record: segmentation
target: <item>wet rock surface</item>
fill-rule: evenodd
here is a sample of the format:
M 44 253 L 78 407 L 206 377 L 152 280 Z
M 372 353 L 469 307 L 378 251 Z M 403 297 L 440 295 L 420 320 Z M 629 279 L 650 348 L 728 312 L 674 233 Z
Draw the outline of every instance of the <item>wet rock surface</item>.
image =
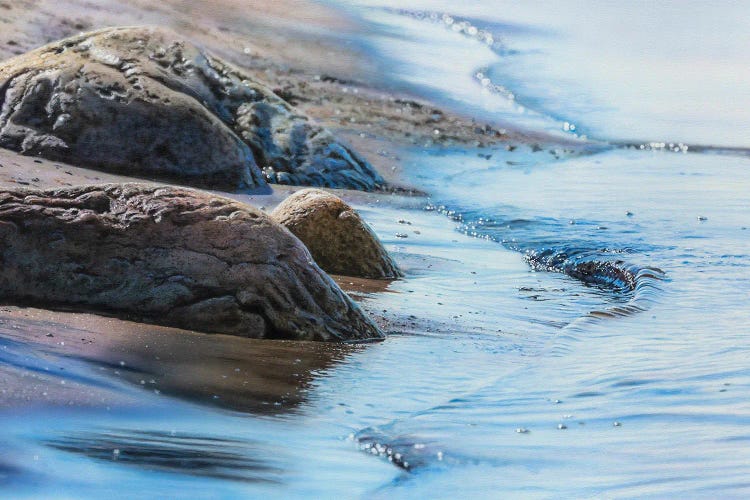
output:
M 382 333 L 312 260 L 304 246 L 284 229 L 262 213 L 242 203 L 190 189 L 132 184 L 114 184 L 43 191 L 37 190 L 0 191 L 0 300 L 7 303 L 96 312 L 164 325 L 257 338 L 281 338 L 319 340 L 353 340 L 382 338 Z
M 283 201 L 273 212 L 271 216 L 297 236 L 308 248 L 317 264 L 329 273 L 366 278 L 390 279 L 402 276 L 401 272 L 370 227 L 364 222 L 355 210 L 335 195 L 318 189 L 304 189 L 293 194 Z
M 374 190 L 385 182 L 366 161 L 337 141 L 333 135 L 239 69 L 197 48 L 169 29 L 147 27 L 110 28 L 74 36 L 0 63 L 0 147 L 117 173 L 179 180 L 195 185 L 226 189 L 254 187 L 268 182 Z

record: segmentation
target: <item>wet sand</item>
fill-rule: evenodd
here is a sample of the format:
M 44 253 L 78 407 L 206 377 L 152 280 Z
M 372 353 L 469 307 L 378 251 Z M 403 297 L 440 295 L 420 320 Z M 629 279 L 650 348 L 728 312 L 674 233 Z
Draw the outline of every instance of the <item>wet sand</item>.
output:
M 0 406 L 93 406 L 105 404 L 109 406 L 131 405 L 136 402 L 104 387 L 92 389 L 92 385 L 86 381 L 71 380 L 65 368 L 65 359 L 82 361 L 94 371 L 152 393 L 185 398 L 201 404 L 207 404 L 244 412 L 271 414 L 290 411 L 303 400 L 305 391 L 315 373 L 330 367 L 347 354 L 365 346 L 352 344 L 288 341 L 266 341 L 215 334 L 209 334 L 133 322 L 83 313 L 59 312 L 31 308 L 1 307 L 0 312 L 0 335 L 2 339 L 16 342 L 50 359 L 49 370 L 31 384 L 26 374 L 9 370 L 0 371 L 3 389 L 0 395 Z

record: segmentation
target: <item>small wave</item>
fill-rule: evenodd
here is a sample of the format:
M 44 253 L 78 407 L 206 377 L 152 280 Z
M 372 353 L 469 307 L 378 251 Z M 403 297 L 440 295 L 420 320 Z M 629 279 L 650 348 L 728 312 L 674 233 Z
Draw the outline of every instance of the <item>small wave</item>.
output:
M 750 148 L 742 147 L 733 147 L 717 146 L 701 144 L 687 144 L 680 142 L 674 142 L 652 141 L 647 142 L 629 141 L 614 141 L 609 143 L 615 147 L 623 149 L 662 152 L 687 153 L 712 154 L 726 156 L 735 156 L 750 157 Z
M 588 284 L 611 290 L 629 297 L 627 304 L 615 306 L 603 311 L 592 311 L 589 315 L 597 317 L 609 317 L 629 315 L 646 310 L 653 299 L 653 292 L 659 289 L 659 283 L 665 279 L 665 273 L 660 269 L 653 267 L 642 267 L 628 263 L 623 260 L 596 260 L 596 257 L 585 256 L 588 252 L 580 249 L 577 254 L 572 254 L 567 250 L 546 249 L 527 251 L 524 257 L 533 269 L 554 272 L 562 273 Z
M 504 45 L 495 31 L 477 26 L 477 21 L 467 18 L 457 17 L 446 12 L 413 10 L 407 9 L 392 9 L 386 8 L 385 11 L 414 19 L 443 25 L 448 29 L 456 33 L 481 42 L 485 44 L 496 51 L 500 51 L 504 50 Z
M 591 311 L 589 317 L 613 317 L 634 314 L 648 309 L 660 288 L 660 283 L 666 279 L 665 272 L 656 267 L 634 265 L 620 257 L 634 250 L 627 248 L 611 248 L 602 242 L 584 241 L 573 243 L 551 242 L 562 230 L 563 223 L 554 219 L 539 219 L 513 218 L 501 221 L 481 215 L 474 211 L 465 212 L 442 205 L 429 204 L 424 209 L 441 213 L 459 224 L 458 230 L 466 235 L 501 243 L 507 248 L 522 253 L 525 260 L 533 270 L 565 274 L 585 284 L 607 290 L 625 299 L 626 303 L 603 310 Z M 520 233 L 521 237 L 504 238 L 510 230 L 515 235 Z

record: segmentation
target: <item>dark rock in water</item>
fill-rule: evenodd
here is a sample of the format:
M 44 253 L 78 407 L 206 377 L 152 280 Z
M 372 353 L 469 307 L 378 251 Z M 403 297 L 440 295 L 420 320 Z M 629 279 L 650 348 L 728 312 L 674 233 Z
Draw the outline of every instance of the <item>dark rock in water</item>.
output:
M 366 161 L 338 142 L 330 132 L 311 121 L 271 91 L 228 63 L 205 53 L 167 29 L 143 27 L 103 29 L 59 41 L 0 64 L 0 147 L 122 174 L 178 179 L 196 185 L 223 188 L 252 187 L 269 182 L 372 190 L 385 182 Z
M 98 312 L 148 322 L 204 331 L 251 337 L 327 340 L 378 339 L 383 334 L 315 263 L 303 245 L 287 231 L 258 210 L 238 202 L 190 189 L 132 184 L 113 184 L 46 191 L 28 190 L 0 191 L 0 298 L 8 303 Z
M 333 194 L 317 189 L 305 189 L 295 193 L 282 202 L 272 213 L 273 218 L 292 232 L 307 246 L 318 265 L 329 273 L 350 276 L 379 279 L 400 277 L 402 274 L 372 230 L 350 206 Z

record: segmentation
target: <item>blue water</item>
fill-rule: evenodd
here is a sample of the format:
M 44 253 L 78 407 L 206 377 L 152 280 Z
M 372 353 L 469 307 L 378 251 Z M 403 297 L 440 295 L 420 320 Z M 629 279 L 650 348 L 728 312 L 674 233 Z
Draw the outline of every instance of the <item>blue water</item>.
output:
M 431 194 L 428 200 L 358 198 L 357 206 L 408 274 L 364 303 L 369 309 L 397 319 L 386 342 L 340 352 L 293 374 L 303 379 L 300 401 L 268 400 L 268 410 L 241 410 L 215 401 L 208 405 L 174 397 L 159 377 L 141 382 L 115 361 L 81 360 L 60 348 L 27 345 L 22 335 L 46 332 L 40 321 L 1 318 L 0 378 L 25 377 L 29 382 L 18 398 L 38 402 L 2 413 L 0 487 L 19 497 L 241 497 L 492 498 L 747 497 L 750 492 L 750 308 L 750 160 L 741 149 L 748 146 L 747 8 L 740 3 L 667 5 L 573 2 L 558 6 L 492 1 L 461 5 L 454 2 L 349 2 L 341 7 L 362 27 L 359 42 L 384 70 L 382 84 L 426 96 L 455 110 L 571 139 L 585 135 L 597 146 L 569 155 L 553 144 L 543 148 L 415 148 L 398 151 L 408 180 Z M 700 151 L 699 145 L 738 149 L 732 154 Z M 225 376 L 233 376 L 240 363 L 227 355 Z M 51 385 L 67 387 L 52 402 L 45 399 Z
M 371 37 L 373 46 L 395 67 L 405 90 L 420 88 L 445 105 L 551 133 L 589 139 L 604 146 L 599 152 L 571 157 L 556 149 L 537 151 L 521 146 L 515 151 L 413 151 L 406 161 L 411 180 L 434 196 L 429 208 L 448 216 L 461 232 L 519 252 L 535 271 L 560 272 L 580 282 L 519 288 L 517 293 L 558 312 L 584 304 L 588 311 L 550 333 L 542 347 L 530 349 L 538 339 L 525 335 L 528 362 L 435 407 L 363 430 L 358 436 L 365 449 L 411 464 L 415 476 L 391 490 L 411 497 L 436 491 L 487 497 L 499 494 L 550 497 L 659 497 L 744 496 L 748 495 L 748 369 L 746 361 L 750 315 L 745 303 L 750 293 L 750 161 L 745 150 L 749 136 L 748 89 L 741 74 L 747 74 L 747 5 L 659 4 L 566 3 L 559 6 L 487 2 L 469 7 L 401 2 L 363 10 L 365 18 L 390 27 Z M 399 51 L 403 38 L 419 41 L 419 51 Z M 605 263 L 604 273 L 582 274 L 590 262 Z M 734 155 L 711 154 L 728 147 Z M 512 356 L 505 354 L 495 364 L 506 364 Z M 486 303 L 497 301 L 489 290 Z

